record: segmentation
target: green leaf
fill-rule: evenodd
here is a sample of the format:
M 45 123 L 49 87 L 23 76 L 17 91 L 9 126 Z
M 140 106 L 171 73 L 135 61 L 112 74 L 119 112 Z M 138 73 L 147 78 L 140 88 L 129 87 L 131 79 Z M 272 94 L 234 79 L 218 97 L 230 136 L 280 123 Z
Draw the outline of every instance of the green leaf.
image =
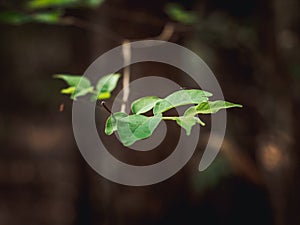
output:
M 155 96 L 148 96 L 136 100 L 132 103 L 131 108 L 133 113 L 136 114 L 141 114 L 146 112 L 152 109 L 159 100 L 162 100 L 159 97 Z
M 33 9 L 38 9 L 51 8 L 58 7 L 60 8 L 65 7 L 63 8 L 70 7 L 80 7 L 84 6 L 91 7 L 97 7 L 103 3 L 105 1 L 103 0 L 30 0 L 27 5 L 28 8 Z
M 61 11 L 53 11 L 49 12 L 45 12 L 37 13 L 31 15 L 32 20 L 36 22 L 50 24 L 56 24 L 60 22 L 60 19 L 62 15 Z
M 74 92 L 76 88 L 74 87 L 67 87 L 69 88 L 62 89 L 61 92 L 63 94 L 70 94 L 74 93 Z
M 162 119 L 162 116 L 160 115 L 149 117 L 141 115 L 131 115 L 117 120 L 117 129 L 120 139 L 124 146 L 129 146 L 139 140 L 150 137 L 155 129 L 158 125 Z
M 196 117 L 194 117 L 194 118 L 198 124 L 203 125 L 201 126 L 205 126 L 205 124 L 200 118 Z
M 184 9 L 181 5 L 174 3 L 169 3 L 168 5 L 167 3 L 165 10 L 169 17 L 174 20 L 185 24 L 191 24 L 196 22 L 197 20 L 197 15 L 192 12 L 190 12 Z
M 110 93 L 116 88 L 118 81 L 120 77 L 120 74 L 111 74 L 104 76 L 98 80 L 96 87 L 95 93 L 92 97 L 92 100 L 109 98 L 110 96 Z M 107 97 L 108 95 L 109 97 Z M 104 94 L 105 93 L 107 94 Z
M 110 74 L 105 76 L 100 79 L 99 80 L 96 86 L 96 91 L 101 92 L 109 92 L 113 91 L 116 87 L 118 81 L 120 77 L 120 74 Z
M 32 20 L 32 18 L 30 16 L 23 13 L 16 12 L 10 11 L 0 12 L 0 20 L 2 23 L 6 23 L 15 25 L 19 25 L 24 23 L 31 22 Z
M 86 78 L 82 76 L 78 76 L 61 74 L 56 74 L 58 75 L 54 75 L 54 78 L 58 78 L 64 80 L 70 87 L 66 89 L 61 90 L 62 93 L 71 94 L 71 99 L 75 99 L 74 100 L 78 97 L 83 96 L 93 91 L 93 87 L 91 85 L 90 81 Z
M 198 114 L 196 107 L 198 106 L 192 106 L 190 107 L 185 111 L 184 116 L 193 116 L 197 114 Z
M 57 74 L 52 77 L 56 78 L 61 79 L 65 81 L 68 85 L 72 87 L 75 87 L 79 84 L 80 80 L 82 84 L 85 85 L 90 86 L 90 81 L 86 78 L 82 76 L 76 75 L 59 74 Z
M 200 103 L 200 104 L 196 106 L 192 106 L 186 110 L 183 116 L 185 124 L 184 124 L 182 125 L 177 122 L 177 123 L 183 127 L 183 125 L 185 125 L 188 129 L 189 127 L 187 126 L 193 126 L 192 121 L 191 119 L 184 119 L 186 118 L 194 118 L 198 124 L 205 126 L 204 125 L 206 124 L 197 117 L 194 117 L 198 114 L 206 114 L 215 113 L 221 109 L 236 107 L 242 107 L 242 105 L 232 103 L 219 100 L 217 101 L 211 102 L 209 101 Z M 187 135 L 188 134 L 188 130 L 184 127 L 187 131 Z
M 86 0 L 86 2 L 87 6 L 92 7 L 97 7 L 103 3 L 105 1 L 103 0 Z
M 55 24 L 60 22 L 61 15 L 62 15 L 61 11 L 55 10 L 56 11 L 42 12 L 30 14 L 27 14 L 19 12 L 11 12 L 13 11 L 4 12 L 0 13 L 0 21 L 2 22 L 11 24 L 16 25 L 20 25 L 25 23 L 34 22 L 44 23 L 51 24 Z
M 105 133 L 108 135 L 110 135 L 115 131 L 117 130 L 117 120 L 128 116 L 126 113 L 121 112 L 117 112 L 112 115 L 110 115 L 106 121 L 105 129 Z
M 176 117 L 176 120 L 177 124 L 186 130 L 186 134 L 189 136 L 191 132 L 192 127 L 197 123 L 198 123 L 199 119 L 200 118 L 195 117 L 185 116 L 179 116 L 181 117 Z
M 93 92 L 93 87 L 89 87 L 85 88 L 79 87 L 80 85 L 76 87 L 75 92 L 71 95 L 71 99 L 72 99 L 76 100 L 77 98 L 78 97 L 83 96 L 85 95 Z
M 186 117 L 194 117 L 197 123 L 201 124 L 199 125 L 205 126 L 205 123 L 202 121 L 197 117 L 196 116 L 198 113 L 196 109 L 196 106 L 192 106 L 186 110 L 183 116 Z
M 228 102 L 220 100 L 218 100 L 213 102 L 207 101 L 209 102 L 203 102 L 201 103 L 195 108 L 198 114 L 206 114 L 215 113 L 222 109 L 230 108 L 235 107 L 242 107 L 242 105 Z
M 192 106 L 186 110 L 183 116 L 175 118 L 178 125 L 179 125 L 185 129 L 187 135 L 190 135 L 191 130 L 193 126 L 197 123 L 203 126 L 205 126 L 205 123 L 202 121 L 196 116 L 198 113 L 196 109 L 196 106 Z
M 36 9 L 48 8 L 55 7 L 64 7 L 78 5 L 76 4 L 80 3 L 80 0 L 30 0 L 27 5 L 29 7 L 27 8 Z
M 154 115 L 155 114 L 162 113 L 175 107 L 184 105 L 193 104 L 197 104 L 208 101 L 207 97 L 212 96 L 212 94 L 208 92 L 201 90 L 196 89 L 192 89 L 190 90 L 181 90 L 173 93 L 166 97 L 166 98 L 161 100 L 157 102 L 153 110 Z
M 98 99 L 102 100 L 107 99 L 111 97 L 111 93 L 109 92 L 102 92 L 104 93 L 100 93 L 98 96 Z

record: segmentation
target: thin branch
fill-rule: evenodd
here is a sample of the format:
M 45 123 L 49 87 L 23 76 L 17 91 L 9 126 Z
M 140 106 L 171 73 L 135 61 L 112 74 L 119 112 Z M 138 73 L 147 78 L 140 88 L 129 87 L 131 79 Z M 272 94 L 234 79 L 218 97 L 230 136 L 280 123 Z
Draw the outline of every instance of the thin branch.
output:
M 170 40 L 170 39 L 173 35 L 175 28 L 173 23 L 168 23 L 164 26 L 164 30 L 163 28 L 162 32 L 154 39 L 166 41 Z
M 131 59 L 131 46 L 129 41 L 125 39 L 122 45 L 122 50 L 124 61 L 123 81 L 123 96 L 121 108 L 121 112 L 124 112 L 125 114 L 126 108 L 126 104 L 128 100 L 130 91 L 129 85 L 130 81 L 130 66 L 129 66 Z
M 167 117 L 162 117 L 163 120 L 176 120 L 177 117 L 178 119 L 178 116 L 169 116 Z
M 164 27 L 163 28 L 163 29 L 159 35 L 152 37 L 150 37 L 142 39 L 132 39 L 129 41 L 133 41 L 148 40 L 154 40 L 169 41 L 173 35 L 175 31 L 175 27 L 174 23 L 169 22 L 167 23 L 166 23 Z
M 131 48 L 130 41 L 125 39 L 123 42 L 122 46 L 122 50 L 124 61 L 123 83 L 123 96 L 121 108 L 121 112 L 125 112 L 126 110 L 126 105 L 129 97 L 130 91 L 129 85 L 130 83 L 130 68 L 131 52 Z M 160 40 L 167 41 L 173 36 L 174 30 L 174 24 L 172 23 L 167 23 L 161 33 L 156 37 L 147 39 L 155 39 Z
M 105 101 L 103 101 L 102 100 L 101 105 L 109 114 L 112 114 L 111 110 L 107 107 Z

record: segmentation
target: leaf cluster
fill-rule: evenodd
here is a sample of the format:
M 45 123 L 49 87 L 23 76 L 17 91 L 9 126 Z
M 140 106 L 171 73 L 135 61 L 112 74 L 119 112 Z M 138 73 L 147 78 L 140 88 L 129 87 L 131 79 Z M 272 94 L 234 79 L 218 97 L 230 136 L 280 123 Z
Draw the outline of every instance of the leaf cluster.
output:
M 163 120 L 173 120 L 186 131 L 186 135 L 190 135 L 192 127 L 197 124 L 204 126 L 206 124 L 197 116 L 200 114 L 210 114 L 215 113 L 222 109 L 237 107 L 242 107 L 242 105 L 220 100 L 214 101 L 209 101 L 209 97 L 213 94 L 202 90 L 196 89 L 192 89 L 188 90 L 181 90 L 173 93 L 164 98 L 160 98 L 156 96 L 151 96 L 143 97 L 134 101 L 131 106 L 132 116 L 122 112 L 116 112 L 109 116 L 106 122 L 105 131 L 106 135 L 110 135 L 114 132 L 117 132 L 124 146 L 129 146 L 135 143 L 136 141 L 150 137 L 159 124 Z M 183 106 L 186 105 L 191 105 L 182 116 L 163 116 L 163 113 L 178 106 Z M 152 111 L 152 116 L 141 115 L 150 111 Z
M 111 97 L 111 92 L 116 88 L 118 81 L 120 77 L 120 74 L 116 73 L 115 74 L 111 74 L 104 76 L 98 80 L 96 86 L 93 86 L 90 81 L 90 80 L 85 77 L 81 76 L 70 75 L 62 74 L 58 74 L 54 75 L 54 78 L 56 78 L 64 80 L 69 86 L 61 90 L 62 95 L 63 94 L 69 94 L 71 98 L 71 99 L 75 100 L 79 97 L 84 95 L 91 94 L 91 100 L 96 101 L 94 100 L 101 99 L 99 100 L 106 99 L 107 99 Z

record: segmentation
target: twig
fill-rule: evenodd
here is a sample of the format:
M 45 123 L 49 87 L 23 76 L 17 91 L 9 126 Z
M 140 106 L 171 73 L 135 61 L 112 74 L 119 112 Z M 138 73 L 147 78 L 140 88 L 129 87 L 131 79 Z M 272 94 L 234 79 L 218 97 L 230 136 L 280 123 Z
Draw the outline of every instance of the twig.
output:
M 102 105 L 104 109 L 110 114 L 112 114 L 111 110 L 107 107 L 105 101 L 102 101 L 101 103 L 101 107 Z
M 129 83 L 130 85 L 130 68 L 131 52 L 131 48 L 130 41 L 126 39 L 123 42 L 122 46 L 122 50 L 124 61 L 123 83 L 123 96 L 121 108 L 121 112 L 125 113 L 126 109 L 126 104 L 128 100 L 130 92 Z M 170 23 L 167 23 L 161 33 L 156 37 L 147 39 L 155 39 L 159 40 L 168 41 L 172 36 L 174 32 L 174 24 Z
M 162 31 L 155 39 L 166 41 L 170 40 L 170 39 L 173 35 L 175 28 L 173 23 L 167 23 L 164 27 L 164 29 Z
M 63 112 L 64 110 L 64 103 L 61 103 L 59 106 L 59 112 Z
M 166 23 L 164 27 L 163 28 L 163 29 L 159 35 L 153 37 L 149 37 L 144 39 L 132 39 L 129 41 L 133 41 L 148 40 L 154 40 L 169 41 L 173 35 L 175 31 L 175 25 L 173 23 L 169 22 L 167 23 Z
M 123 79 L 123 96 L 121 108 L 121 112 L 124 112 L 125 114 L 126 108 L 126 104 L 128 100 L 130 91 L 129 85 L 130 81 L 130 66 L 129 66 L 131 58 L 131 46 L 129 41 L 125 39 L 122 45 L 122 52 L 124 60 L 124 64 Z

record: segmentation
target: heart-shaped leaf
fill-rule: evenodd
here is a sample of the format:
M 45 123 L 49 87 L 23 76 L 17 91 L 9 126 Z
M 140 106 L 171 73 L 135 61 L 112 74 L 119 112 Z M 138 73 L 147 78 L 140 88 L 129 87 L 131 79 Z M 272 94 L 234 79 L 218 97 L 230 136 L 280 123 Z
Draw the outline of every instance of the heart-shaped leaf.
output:
M 158 125 L 162 119 L 162 116 L 160 115 L 149 117 L 141 115 L 131 115 L 117 120 L 117 131 L 119 135 L 120 139 L 124 146 L 129 146 L 139 140 L 150 137 L 155 129 Z
M 105 133 L 108 135 L 110 135 L 115 131 L 117 130 L 117 120 L 128 116 L 128 114 L 121 112 L 117 112 L 112 115 L 110 115 L 106 121 L 105 129 Z
M 146 112 L 152 109 L 155 105 L 160 99 L 159 97 L 155 96 L 148 96 L 136 100 L 132 103 L 131 108 L 133 113 L 136 114 L 141 114 Z
M 202 90 L 193 89 L 189 90 L 181 90 L 173 93 L 165 98 L 157 102 L 153 110 L 153 113 L 156 114 L 162 113 L 175 107 L 184 105 L 193 104 L 197 104 L 208 101 L 208 97 L 212 96 L 212 94 Z

